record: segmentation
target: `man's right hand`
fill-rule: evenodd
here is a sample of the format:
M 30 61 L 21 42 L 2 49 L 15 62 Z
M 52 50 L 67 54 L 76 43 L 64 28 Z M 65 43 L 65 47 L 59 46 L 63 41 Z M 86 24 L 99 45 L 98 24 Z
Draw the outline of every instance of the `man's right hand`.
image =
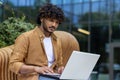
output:
M 50 73 L 54 73 L 52 69 L 46 66 L 42 67 L 35 66 L 34 68 L 35 72 L 43 74 Z

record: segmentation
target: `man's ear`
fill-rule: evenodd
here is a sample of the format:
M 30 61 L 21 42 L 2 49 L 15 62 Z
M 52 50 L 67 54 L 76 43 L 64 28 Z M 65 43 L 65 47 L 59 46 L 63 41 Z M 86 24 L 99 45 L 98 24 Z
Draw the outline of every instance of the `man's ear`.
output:
M 42 22 L 43 22 L 43 19 L 39 20 Z

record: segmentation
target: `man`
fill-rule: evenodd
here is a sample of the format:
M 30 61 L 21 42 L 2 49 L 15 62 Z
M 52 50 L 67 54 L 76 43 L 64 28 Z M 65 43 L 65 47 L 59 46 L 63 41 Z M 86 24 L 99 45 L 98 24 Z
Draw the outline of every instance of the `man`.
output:
M 15 42 L 13 54 L 11 55 L 9 65 L 10 70 L 18 74 L 18 80 L 38 80 L 38 78 L 39 74 L 52 73 L 56 72 L 58 73 L 62 73 L 63 69 L 64 69 L 62 61 L 62 53 L 61 42 L 59 38 L 54 34 L 55 29 L 56 30 L 60 23 L 62 23 L 64 19 L 64 14 L 62 10 L 58 7 L 56 5 L 48 4 L 40 8 L 40 10 L 37 19 L 38 26 L 34 29 L 30 31 L 26 32 L 22 34 L 17 38 Z

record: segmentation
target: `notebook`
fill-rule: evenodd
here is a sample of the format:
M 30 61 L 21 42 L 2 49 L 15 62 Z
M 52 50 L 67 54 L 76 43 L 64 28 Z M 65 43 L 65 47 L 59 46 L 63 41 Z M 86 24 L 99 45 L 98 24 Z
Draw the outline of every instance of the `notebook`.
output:
M 64 70 L 61 75 L 57 74 L 47 74 L 42 76 L 46 76 L 47 78 L 47 76 L 51 78 L 55 78 L 55 80 L 65 80 L 63 79 L 72 80 L 88 80 L 90 76 L 90 75 L 92 72 L 100 56 L 99 54 L 95 54 L 86 52 L 77 51 L 73 51 L 66 65 Z

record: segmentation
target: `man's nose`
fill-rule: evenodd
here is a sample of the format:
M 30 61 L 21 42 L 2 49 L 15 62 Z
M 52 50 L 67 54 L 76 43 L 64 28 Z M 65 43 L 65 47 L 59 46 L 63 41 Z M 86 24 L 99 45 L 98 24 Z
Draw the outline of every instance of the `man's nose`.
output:
M 54 22 L 53 21 L 52 26 L 57 26 L 57 24 L 58 23 Z

